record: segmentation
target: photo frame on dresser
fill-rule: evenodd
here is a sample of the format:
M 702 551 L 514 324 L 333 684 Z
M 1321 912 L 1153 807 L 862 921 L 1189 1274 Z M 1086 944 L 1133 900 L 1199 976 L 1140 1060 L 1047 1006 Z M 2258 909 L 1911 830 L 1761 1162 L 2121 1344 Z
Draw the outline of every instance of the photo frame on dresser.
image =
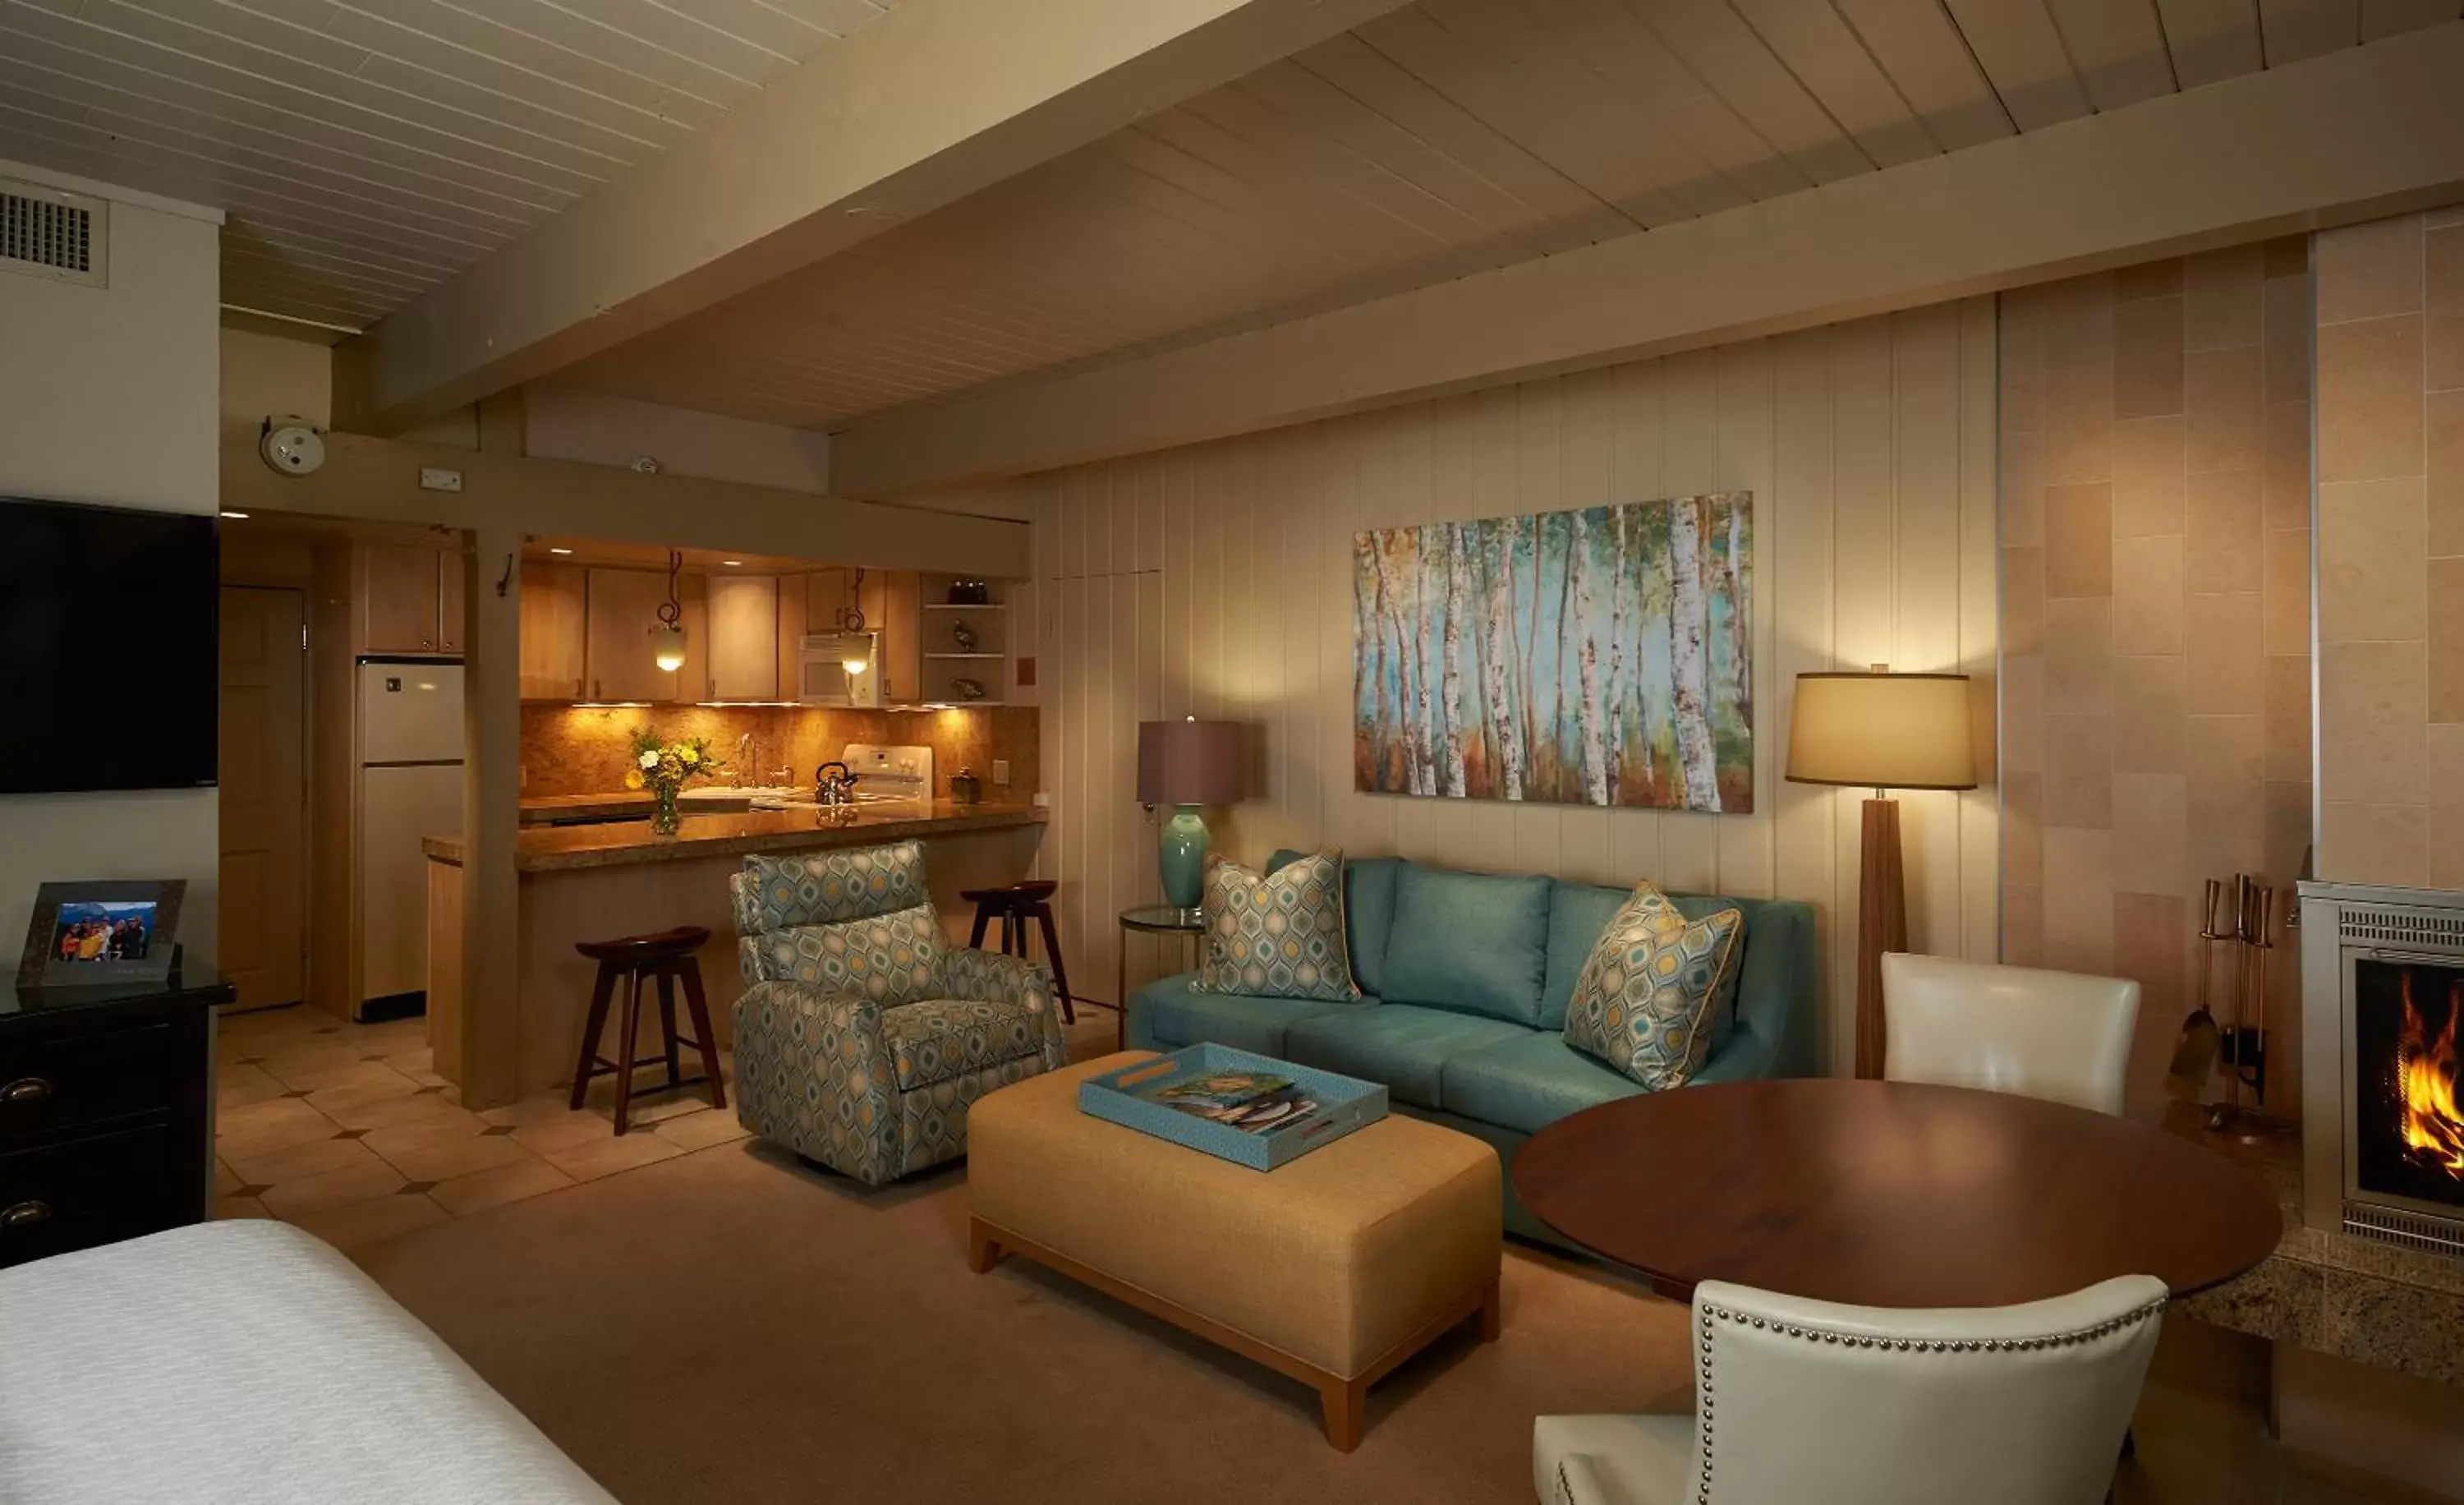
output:
M 17 986 L 68 986 L 164 980 L 169 976 L 177 951 L 177 927 L 187 884 L 183 879 L 49 881 L 39 887 L 16 977 Z

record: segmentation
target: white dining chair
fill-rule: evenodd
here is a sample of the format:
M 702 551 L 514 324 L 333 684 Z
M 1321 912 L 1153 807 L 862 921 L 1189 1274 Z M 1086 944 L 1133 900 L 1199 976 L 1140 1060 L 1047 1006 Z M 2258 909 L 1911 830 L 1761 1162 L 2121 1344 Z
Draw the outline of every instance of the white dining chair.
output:
M 2105 1496 L 2157 1339 L 2167 1290 L 2156 1278 L 2133 1274 L 2052 1299 L 2001 1308 L 1900 1310 L 1822 1303 L 1711 1281 L 1696 1288 L 1691 1317 L 1696 1414 L 1540 1416 L 1533 1427 L 1534 1487 L 1541 1505 L 2094 1505 Z
M 2141 997 L 2136 981 L 1887 952 L 1881 958 L 1884 1021 L 1884 1076 L 1890 1080 L 1962 1086 L 2039 1097 L 2115 1115 L 2123 1111 L 2124 1079 Z

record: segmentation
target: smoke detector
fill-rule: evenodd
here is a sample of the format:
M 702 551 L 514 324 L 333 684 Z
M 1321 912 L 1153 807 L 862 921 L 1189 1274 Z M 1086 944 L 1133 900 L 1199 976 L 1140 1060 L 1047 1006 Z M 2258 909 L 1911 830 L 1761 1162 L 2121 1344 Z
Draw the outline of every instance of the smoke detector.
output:
M 312 474 L 321 466 L 325 454 L 323 442 L 316 431 L 303 420 L 296 417 L 277 419 L 270 417 L 264 421 L 259 445 L 260 455 L 269 468 L 282 475 L 304 476 Z

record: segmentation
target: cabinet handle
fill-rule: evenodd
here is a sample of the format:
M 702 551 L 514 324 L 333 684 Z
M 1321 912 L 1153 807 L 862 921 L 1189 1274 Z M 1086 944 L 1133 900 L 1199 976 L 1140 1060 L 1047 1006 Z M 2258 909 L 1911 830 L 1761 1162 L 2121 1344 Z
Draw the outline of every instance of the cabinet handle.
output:
M 421 645 L 423 649 L 432 648 L 434 645 L 432 639 L 427 639 L 425 638 L 421 640 Z
M 27 1200 L 0 1210 L 0 1230 L 31 1227 L 48 1221 L 53 1211 L 48 1204 L 39 1200 Z
M 0 1088 L 0 1103 L 12 1104 L 37 1102 L 49 1097 L 54 1092 L 53 1084 L 41 1077 L 25 1077 L 14 1080 Z

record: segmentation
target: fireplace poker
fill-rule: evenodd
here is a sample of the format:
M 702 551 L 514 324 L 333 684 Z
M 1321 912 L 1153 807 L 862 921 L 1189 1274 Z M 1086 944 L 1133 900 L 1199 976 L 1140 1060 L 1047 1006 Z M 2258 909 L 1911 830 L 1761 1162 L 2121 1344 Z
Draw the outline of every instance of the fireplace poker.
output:
M 2167 1076 L 2167 1090 L 2180 1100 L 2195 1103 L 2201 1097 L 2218 1053 L 2219 1027 L 2211 1007 L 2214 943 L 2230 937 L 2222 928 L 2223 884 L 2212 877 L 2205 883 L 2205 906 L 2195 1007 L 2185 1022 Z

